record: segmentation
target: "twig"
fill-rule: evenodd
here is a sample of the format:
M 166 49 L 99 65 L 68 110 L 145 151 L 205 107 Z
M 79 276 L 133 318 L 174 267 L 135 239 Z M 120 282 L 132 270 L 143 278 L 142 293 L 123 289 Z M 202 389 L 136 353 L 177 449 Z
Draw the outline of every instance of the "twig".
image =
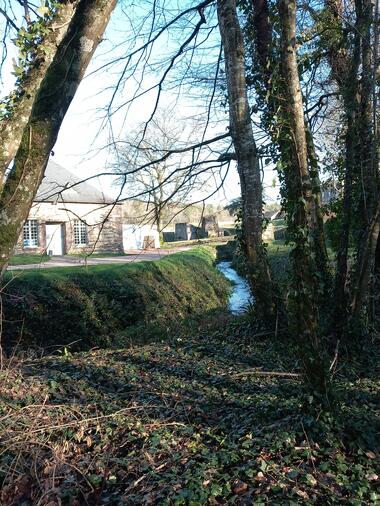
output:
M 230 375 L 231 378 L 233 378 L 245 376 L 249 375 L 264 376 L 271 376 L 289 378 L 300 378 L 300 374 L 298 373 L 285 372 L 277 371 L 261 371 L 254 369 L 250 369 L 243 372 L 238 373 Z M 224 376 L 228 374 L 223 375 Z
M 128 411 L 141 409 L 145 409 L 150 408 L 150 409 L 163 407 L 156 405 L 149 406 L 133 406 L 121 409 L 113 413 L 106 415 L 97 416 L 84 419 L 67 422 L 62 424 L 47 426 L 43 426 L 27 432 L 29 436 L 33 434 L 42 433 L 48 431 L 58 430 L 83 424 L 94 422 L 98 422 L 105 419 L 112 418 L 116 416 L 120 415 Z M 25 434 L 24 431 L 22 435 L 20 434 L 1 442 L 4 444 L 20 438 L 20 437 Z

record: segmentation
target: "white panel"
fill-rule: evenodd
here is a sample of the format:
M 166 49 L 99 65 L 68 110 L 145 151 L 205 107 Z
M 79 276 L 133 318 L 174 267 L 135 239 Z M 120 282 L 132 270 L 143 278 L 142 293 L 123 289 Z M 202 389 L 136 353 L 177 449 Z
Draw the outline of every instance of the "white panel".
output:
M 149 225 L 123 225 L 123 246 L 125 251 L 129 250 L 138 249 L 142 249 L 144 242 L 144 238 L 147 236 L 153 236 L 155 241 L 155 248 L 160 248 L 160 243 L 159 234 L 156 229 Z

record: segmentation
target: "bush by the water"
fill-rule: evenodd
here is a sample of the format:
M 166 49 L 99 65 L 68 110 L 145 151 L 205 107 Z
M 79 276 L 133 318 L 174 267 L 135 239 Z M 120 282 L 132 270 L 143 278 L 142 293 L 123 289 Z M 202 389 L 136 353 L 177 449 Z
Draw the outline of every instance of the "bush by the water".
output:
M 210 249 L 199 248 L 191 251 L 179 253 L 154 262 L 143 262 L 109 266 L 102 265 L 85 268 L 64 268 L 25 272 L 11 280 L 3 297 L 3 336 L 8 350 L 18 341 L 22 344 L 34 344 L 43 347 L 68 344 L 77 341 L 71 349 L 87 349 L 94 346 L 110 345 L 116 333 L 151 323 L 159 325 L 173 320 L 220 307 L 226 302 L 230 286 L 228 281 L 213 267 L 214 259 Z

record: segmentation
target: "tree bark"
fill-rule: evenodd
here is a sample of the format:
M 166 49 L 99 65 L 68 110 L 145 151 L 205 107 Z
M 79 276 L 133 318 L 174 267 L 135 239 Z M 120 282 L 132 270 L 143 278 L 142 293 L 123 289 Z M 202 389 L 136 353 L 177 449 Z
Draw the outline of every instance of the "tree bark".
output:
M 305 127 L 303 104 L 298 68 L 296 46 L 296 23 L 297 7 L 296 0 L 279 0 L 278 4 L 281 28 L 281 95 L 283 99 L 281 118 L 283 122 L 282 133 L 287 141 L 287 148 L 283 154 L 285 165 L 288 203 L 287 203 L 289 231 L 295 244 L 292 254 L 294 265 L 291 289 L 289 295 L 289 310 L 291 322 L 298 337 L 304 374 L 307 381 L 317 393 L 323 394 L 326 387 L 326 378 L 318 326 L 318 308 L 316 304 L 318 297 L 317 269 L 312 255 L 313 249 L 312 235 L 314 226 L 313 222 L 315 209 L 308 160 L 308 148 Z
M 377 150 L 375 146 L 375 127 L 373 119 L 373 92 L 374 88 L 371 54 L 371 28 L 373 24 L 373 7 L 370 0 L 355 0 L 356 21 L 352 28 L 353 36 L 350 42 L 346 35 L 342 35 L 342 40 L 336 38 L 335 31 L 331 40 L 329 58 L 333 77 L 337 83 L 343 100 L 346 122 L 345 145 L 345 166 L 341 237 L 338 253 L 335 286 L 333 325 L 337 338 L 343 334 L 347 319 L 358 316 L 369 287 L 370 271 L 374 267 L 376 246 L 372 244 L 376 235 L 376 203 L 378 199 L 378 183 Z M 352 230 L 355 230 L 356 248 L 358 260 L 352 270 L 354 282 L 351 295 L 347 287 L 349 238 Z M 341 0 L 326 0 L 326 6 L 334 26 L 343 34 L 342 17 L 343 6 Z M 348 44 L 351 51 L 345 49 Z
M 376 251 L 380 235 L 380 204 L 379 202 L 373 215 L 371 222 L 368 227 L 366 236 L 364 239 L 360 254 L 359 263 L 357 270 L 356 285 L 356 289 L 351 304 L 351 315 L 354 319 L 358 317 L 362 308 L 366 297 L 369 293 L 370 278 L 374 270 L 376 255 Z
M 57 6 L 57 10 L 51 25 L 47 27 L 49 32 L 37 49 L 37 53 L 26 74 L 22 80 L 17 90 L 13 93 L 16 97 L 13 104 L 12 112 L 0 121 L 0 192 L 5 180 L 5 172 L 14 158 L 19 147 L 24 129 L 29 119 L 30 114 L 36 94 L 45 75 L 56 53 L 57 49 L 65 34 L 76 7 L 78 1 L 64 0 Z
M 111 14 L 116 4 L 116 0 L 80 0 L 65 36 L 61 42 L 52 63 L 49 67 L 37 93 L 27 125 L 24 130 L 19 148 L 16 155 L 14 165 L 7 179 L 0 197 L 0 269 L 3 274 L 28 214 L 42 178 L 52 149 L 56 141 L 61 124 L 95 50 L 101 40 Z
M 275 68 L 276 64 L 273 54 L 273 29 L 270 19 L 270 13 L 267 0 L 251 0 L 251 15 L 253 30 L 252 34 L 260 70 L 261 82 L 264 86 L 266 93 L 266 100 L 271 126 L 276 125 L 276 131 L 280 135 L 273 135 L 272 129 L 272 139 L 278 145 L 280 157 L 284 162 L 282 166 L 286 164 L 287 143 L 281 134 L 282 124 L 287 121 L 281 119 L 282 102 L 278 89 L 272 89 L 278 81 Z M 313 211 L 312 218 L 312 238 L 314 245 L 317 268 L 323 280 L 326 294 L 331 282 L 328 267 L 328 258 L 322 218 L 320 185 L 318 163 L 315 151 L 312 134 L 305 122 L 308 161 L 310 178 L 312 189 Z M 284 177 L 287 186 L 287 176 L 285 172 Z
M 362 63 L 360 85 L 360 99 L 358 117 L 358 121 L 360 158 L 360 163 L 362 198 L 361 208 L 363 224 L 367 228 L 369 227 L 373 217 L 377 200 L 378 178 L 376 163 L 376 153 L 373 117 L 373 96 L 376 89 L 376 84 L 373 79 L 372 50 L 372 29 L 374 20 L 373 15 L 373 6 L 371 0 L 357 0 L 357 15 L 359 19 L 358 27 L 361 35 L 361 61 Z M 378 66 L 378 62 L 373 63 Z
M 245 53 L 242 34 L 237 15 L 235 0 L 217 0 L 217 7 L 219 26 L 224 52 L 228 94 L 230 127 L 236 155 L 242 195 L 242 222 L 245 252 L 249 271 L 249 278 L 255 297 L 255 301 L 259 317 L 268 320 L 273 319 L 274 309 L 273 293 L 271 278 L 262 242 L 262 187 L 259 163 L 251 122 L 247 93 L 245 73 Z
M 358 318 L 363 307 L 374 285 L 375 279 L 374 274 L 376 258 L 376 248 L 379 236 L 380 218 L 379 192 L 378 151 L 376 130 L 377 126 L 376 115 L 376 76 L 379 66 L 379 62 L 376 56 L 376 33 L 373 39 L 374 50 L 372 53 L 372 28 L 374 24 L 373 6 L 371 0 L 357 0 L 356 5 L 358 24 L 361 36 L 361 64 L 360 97 L 358 117 L 360 180 L 361 197 L 359 210 L 361 214 L 361 219 L 359 223 L 360 229 L 364 231 L 358 234 L 358 259 L 355 268 L 355 281 L 351 303 L 351 318 Z
M 313 207 L 312 210 L 312 238 L 316 267 L 319 274 L 324 285 L 321 294 L 323 300 L 326 304 L 331 286 L 332 278 L 329 269 L 329 264 L 324 227 L 322 205 L 322 201 L 317 154 L 316 154 L 313 135 L 308 125 L 305 122 L 305 127 L 307 147 L 310 175 L 312 190 Z

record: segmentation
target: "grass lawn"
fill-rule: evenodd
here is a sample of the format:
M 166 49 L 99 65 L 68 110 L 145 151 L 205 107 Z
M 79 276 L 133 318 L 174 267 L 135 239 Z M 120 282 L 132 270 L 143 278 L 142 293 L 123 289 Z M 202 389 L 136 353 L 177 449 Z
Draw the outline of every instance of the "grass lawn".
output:
M 113 350 L 102 350 L 48 357 L 15 364 L 0 372 L 2 388 L 0 427 L 3 444 L 0 460 L 0 478 L 3 482 L 1 505 L 20 504 L 15 500 L 23 491 L 25 503 L 75 505 L 88 504 L 127 505 L 271 505 L 324 504 L 377 505 L 379 464 L 377 431 L 380 425 L 375 413 L 378 408 L 379 386 L 376 380 L 380 362 L 379 349 L 375 347 L 367 354 L 371 360 L 362 366 L 342 361 L 336 387 L 341 391 L 340 417 L 335 425 L 307 414 L 302 407 L 305 400 L 297 373 L 298 363 L 290 342 L 256 339 L 250 332 L 246 321 L 223 314 L 211 313 L 169 331 L 154 343 Z
M 19 265 L 38 264 L 42 262 L 46 262 L 50 260 L 51 258 L 50 256 L 43 254 L 45 255 L 33 254 L 28 254 L 27 253 L 23 254 L 13 255 L 10 260 L 9 265 Z
M 206 245 L 210 244 L 211 245 L 224 244 L 232 239 L 231 236 L 222 236 L 220 237 L 214 237 L 199 239 L 184 241 L 164 242 L 161 244 L 161 248 L 166 249 L 172 249 L 180 247 L 189 246 Z

